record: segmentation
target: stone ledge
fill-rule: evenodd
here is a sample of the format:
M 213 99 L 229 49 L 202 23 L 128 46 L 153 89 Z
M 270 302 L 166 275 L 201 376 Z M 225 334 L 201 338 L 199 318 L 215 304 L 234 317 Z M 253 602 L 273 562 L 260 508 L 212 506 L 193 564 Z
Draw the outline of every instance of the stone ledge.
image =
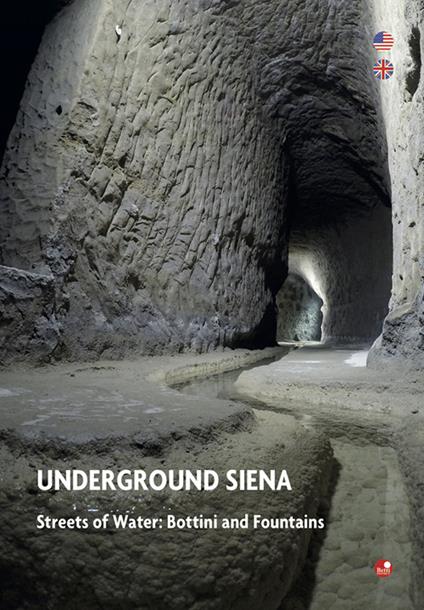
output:
M 136 360 L 112 361 L 100 361 L 95 364 L 61 364 L 35 368 L 17 367 L 0 371 L 0 388 L 1 430 L 3 441 L 11 444 L 36 445 L 40 451 L 49 447 L 52 452 L 70 454 L 83 450 L 89 453 L 119 445 L 136 445 L 143 454 L 159 453 L 169 444 L 183 437 L 189 437 L 192 441 L 201 442 L 224 431 L 250 428 L 253 420 L 252 409 L 241 403 L 212 399 L 205 397 L 185 396 L 166 385 L 234 369 L 281 354 L 281 348 L 260 351 L 230 350 L 197 356 L 187 354 L 170 357 L 141 358 Z
M 206 444 L 189 447 L 182 439 L 159 458 L 143 456 L 137 448 L 117 446 L 90 456 L 74 456 L 70 463 L 67 458 L 3 447 L 0 451 L 1 468 L 7 474 L 0 484 L 0 504 L 3 508 L 0 532 L 0 570 L 7 575 L 0 593 L 0 601 L 6 608 L 25 603 L 26 608 L 52 607 L 70 610 L 78 606 L 88 610 L 123 608 L 134 609 L 154 608 L 159 610 L 276 610 L 301 570 L 308 547 L 311 531 L 306 529 L 173 530 L 165 528 L 157 530 L 65 531 L 36 531 L 34 521 L 38 513 L 58 517 L 90 516 L 89 508 L 97 510 L 96 516 L 114 512 L 136 516 L 196 515 L 230 517 L 259 514 L 265 517 L 316 517 L 320 498 L 325 492 L 333 463 L 331 448 L 323 436 L 305 429 L 292 418 L 271 413 L 258 413 L 254 435 L 247 430 L 234 434 L 224 433 Z M 214 468 L 222 478 L 228 468 L 287 469 L 294 491 L 228 492 L 223 484 L 214 492 L 142 492 L 141 496 L 133 492 L 39 492 L 34 485 L 36 468 L 128 469 Z

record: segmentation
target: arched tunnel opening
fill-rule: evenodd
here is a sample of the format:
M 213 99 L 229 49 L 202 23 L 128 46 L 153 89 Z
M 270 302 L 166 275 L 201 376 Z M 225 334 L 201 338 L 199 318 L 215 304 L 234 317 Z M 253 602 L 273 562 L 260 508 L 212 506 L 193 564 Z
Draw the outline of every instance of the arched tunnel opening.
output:
M 392 229 L 390 208 L 380 203 L 370 210 L 353 210 L 340 219 L 325 218 L 324 205 L 320 205 L 322 219 L 311 226 L 305 222 L 301 212 L 294 220 L 290 234 L 288 264 L 289 274 L 277 295 L 278 319 L 277 340 L 287 339 L 287 333 L 282 332 L 283 326 L 287 321 L 283 312 L 283 303 L 287 302 L 287 290 L 292 292 L 289 308 L 301 312 L 315 329 L 318 323 L 315 315 L 307 316 L 306 310 L 314 311 L 319 317 L 319 338 L 317 332 L 298 335 L 298 339 L 291 333 L 294 340 L 318 340 L 327 344 L 362 344 L 370 346 L 381 333 L 390 298 L 392 270 Z M 293 290 L 293 277 L 303 282 L 303 290 Z M 358 183 L 352 182 L 352 189 Z
M 319 298 L 321 319 L 319 341 L 329 344 L 365 344 L 370 346 L 381 333 L 390 300 L 393 256 L 390 193 L 390 179 L 387 163 L 385 138 L 381 130 L 374 135 L 379 146 L 378 159 L 371 162 L 367 149 L 372 142 L 363 143 L 363 134 L 372 122 L 381 126 L 380 108 L 376 99 L 374 112 L 362 105 L 361 113 L 356 107 L 357 101 L 354 97 L 340 96 L 336 86 L 330 95 L 327 89 L 319 99 L 311 83 L 305 83 L 305 91 L 297 101 L 285 144 L 289 161 L 286 183 L 287 194 L 288 276 L 276 297 L 278 310 L 277 339 L 288 334 L 283 332 L 282 325 L 287 322 L 282 311 L 282 300 L 293 286 L 293 275 L 302 279 L 314 296 L 310 302 L 310 308 Z M 306 296 L 303 290 L 292 291 L 292 300 L 296 296 L 297 302 L 288 307 L 304 313 Z M 309 115 L 301 115 L 299 109 L 303 103 L 307 104 Z
M 270 116 L 279 130 L 284 171 L 284 198 L 285 211 L 282 220 L 285 230 L 280 281 L 286 277 L 287 271 L 302 278 L 323 302 L 322 309 L 321 342 L 336 344 L 351 343 L 371 345 L 381 332 L 391 296 L 393 254 L 391 208 L 391 179 L 389 171 L 386 132 L 379 92 L 369 67 L 370 55 L 366 41 L 359 35 L 349 53 L 352 69 L 344 70 L 336 58 L 339 44 L 335 31 L 325 33 L 331 42 L 323 56 L 312 49 L 305 53 L 296 39 L 295 30 L 300 25 L 293 22 L 288 27 L 290 47 L 279 39 L 271 24 L 266 26 L 257 43 L 261 50 L 259 65 L 259 90 L 264 112 Z M 280 322 L 281 314 L 277 313 L 276 338 L 280 339 L 281 327 Z M 281 312 L 280 298 L 285 289 L 284 285 L 276 295 L 277 305 Z M 356 10 L 352 5 L 350 18 L 357 19 Z M 301 27 L 309 31 L 308 21 L 301 21 Z M 343 27 L 340 14 L 334 18 Z

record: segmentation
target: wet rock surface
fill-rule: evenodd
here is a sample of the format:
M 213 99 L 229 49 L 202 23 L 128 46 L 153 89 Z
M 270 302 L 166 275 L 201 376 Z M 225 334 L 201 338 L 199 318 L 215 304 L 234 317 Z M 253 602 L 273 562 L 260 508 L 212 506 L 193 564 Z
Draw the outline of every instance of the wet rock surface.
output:
M 136 444 L 140 450 L 153 451 L 186 435 L 212 438 L 215 432 L 251 425 L 252 415 L 250 409 L 241 403 L 233 403 L 229 401 L 216 402 L 207 398 L 184 397 L 166 385 L 187 380 L 194 377 L 248 365 L 267 357 L 275 357 L 284 350 L 276 349 L 258 351 L 230 350 L 220 353 L 203 355 L 196 359 L 192 356 L 180 356 L 115 362 L 111 361 L 100 361 L 95 364 L 73 364 L 34 368 L 7 369 L 0 372 L 0 407 L 2 438 L 20 439 L 23 443 L 36 443 L 40 448 L 51 441 L 50 451 L 54 447 L 76 453 L 86 444 L 109 450 L 117 443 Z
M 387 491 L 382 486 L 378 495 L 389 503 L 380 514 L 369 515 L 362 504 L 355 514 L 359 520 L 363 517 L 380 520 L 380 527 L 375 527 L 376 543 L 401 557 L 401 579 L 385 587 L 377 601 L 384 598 L 383 607 L 407 607 L 408 596 L 404 600 L 396 598 L 409 595 L 413 608 L 422 607 L 424 593 L 421 576 L 424 563 L 421 534 L 423 527 L 422 500 L 422 478 L 424 414 L 422 409 L 423 383 L 419 373 L 401 371 L 375 375 L 375 371 L 366 368 L 367 350 L 356 351 L 349 349 L 329 350 L 321 346 L 314 349 L 301 349 L 275 363 L 243 372 L 236 382 L 234 397 L 255 400 L 278 412 L 293 414 L 306 424 L 325 431 L 329 435 L 336 454 L 339 446 L 343 457 L 343 443 L 347 440 L 361 448 L 347 472 L 340 474 L 343 494 L 343 476 L 351 477 L 350 467 L 358 467 L 358 473 L 369 471 L 369 480 L 362 493 L 367 494 L 366 488 L 379 487 L 384 479 L 387 483 Z M 341 600 L 337 596 L 336 590 L 326 590 L 327 586 L 324 581 L 315 585 L 323 596 L 318 598 L 329 607 L 356 607 L 353 602 L 357 598 L 347 584 Z M 330 548 L 329 561 L 332 554 L 339 561 L 347 535 L 345 529 L 336 536 L 341 545 L 335 549 Z M 389 525 L 393 533 L 387 535 L 395 546 L 386 546 L 388 539 L 383 536 L 383 529 Z M 353 561 L 359 540 L 349 550 L 349 561 L 345 553 L 346 562 Z M 360 590 L 370 580 L 359 571 Z M 298 609 L 296 595 L 286 610 Z M 331 544 L 332 533 L 329 528 L 329 535 L 322 545 Z M 336 578 L 333 585 L 343 589 L 342 582 Z M 405 570 L 404 560 L 410 573 L 410 581 Z M 409 594 L 405 587 L 406 581 L 410 583 Z M 407 559 L 405 552 L 410 554 L 411 560 Z M 337 569 L 343 574 L 343 565 Z M 344 529 L 349 527 L 344 519 Z M 356 485 L 352 478 L 352 488 Z M 397 501 L 400 505 L 394 510 Z
M 379 610 L 413 609 L 410 594 L 411 549 L 409 508 L 404 483 L 395 451 L 389 447 L 380 447 L 363 443 L 356 445 L 337 440 L 331 440 L 337 464 L 329 510 L 327 535 L 322 541 L 318 533 L 312 541 L 302 576 L 287 599 L 283 603 L 281 610 L 311 609 L 358 610 L 364 606 Z M 383 582 L 378 582 L 372 567 L 380 556 L 393 559 L 394 565 L 392 576 Z

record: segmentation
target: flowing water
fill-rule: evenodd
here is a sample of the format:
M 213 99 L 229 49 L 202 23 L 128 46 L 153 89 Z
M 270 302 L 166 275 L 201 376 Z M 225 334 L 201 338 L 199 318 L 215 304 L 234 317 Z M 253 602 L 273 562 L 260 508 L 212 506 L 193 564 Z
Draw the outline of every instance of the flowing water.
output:
M 409 597 L 411 551 L 409 506 L 395 450 L 389 444 L 389 435 L 376 436 L 373 428 L 369 426 L 354 425 L 350 422 L 343 427 L 339 421 L 333 429 L 330 424 L 326 429 L 330 435 L 335 457 L 334 477 L 326 516 L 327 526 L 323 532 L 313 534 L 307 559 L 303 572 L 282 605 L 280 610 L 412 610 L 413 606 Z M 237 399 L 233 384 L 243 370 L 239 370 L 195 380 L 175 387 L 185 394 L 214 397 L 221 399 Z M 392 576 L 378 579 L 372 568 L 378 559 L 390 560 L 393 566 Z M 290 411 L 300 422 L 309 427 L 323 428 L 326 424 L 318 418 Z M 251 406 L 256 409 L 270 409 L 265 405 L 252 401 Z

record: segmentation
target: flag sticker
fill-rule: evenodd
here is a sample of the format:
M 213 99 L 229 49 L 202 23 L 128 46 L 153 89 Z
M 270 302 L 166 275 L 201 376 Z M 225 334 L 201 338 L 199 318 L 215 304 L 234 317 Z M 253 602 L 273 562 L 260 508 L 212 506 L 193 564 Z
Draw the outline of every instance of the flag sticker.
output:
M 394 40 L 393 35 L 385 31 L 381 31 L 375 35 L 373 41 L 373 45 L 376 50 L 382 52 L 391 50 L 394 44 Z
M 392 77 L 394 72 L 394 66 L 388 59 L 382 59 L 377 61 L 374 65 L 373 71 L 375 76 L 378 80 L 386 80 Z

